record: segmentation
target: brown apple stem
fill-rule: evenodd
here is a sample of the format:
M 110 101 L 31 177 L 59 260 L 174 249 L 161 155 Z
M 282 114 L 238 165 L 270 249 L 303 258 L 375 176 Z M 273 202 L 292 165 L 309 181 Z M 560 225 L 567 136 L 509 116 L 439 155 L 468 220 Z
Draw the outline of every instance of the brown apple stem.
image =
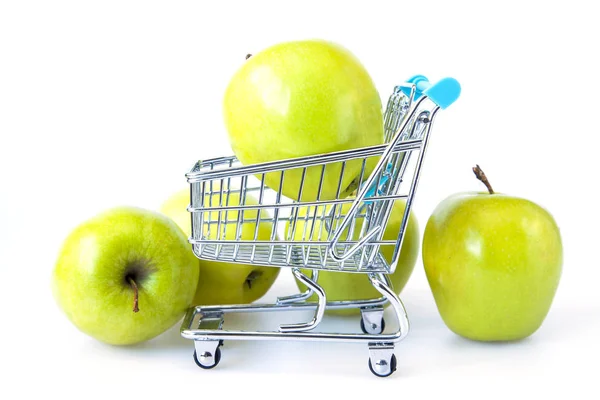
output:
M 246 60 L 250 58 L 252 55 L 253 54 L 247 54 L 245 58 Z
M 482 169 L 477 165 L 473 168 L 473 172 L 474 172 L 476 177 L 486 186 L 490 194 L 494 194 L 494 192 L 491 185 Z
M 137 285 L 134 280 L 130 277 L 128 277 L 128 281 L 134 291 L 134 301 L 133 312 L 136 313 L 139 311 L 138 303 L 139 297 L 138 289 Z
M 252 284 L 256 279 L 262 275 L 262 273 L 258 271 L 252 271 L 247 277 L 245 281 L 245 282 L 248 286 L 249 290 L 250 288 L 251 290 Z

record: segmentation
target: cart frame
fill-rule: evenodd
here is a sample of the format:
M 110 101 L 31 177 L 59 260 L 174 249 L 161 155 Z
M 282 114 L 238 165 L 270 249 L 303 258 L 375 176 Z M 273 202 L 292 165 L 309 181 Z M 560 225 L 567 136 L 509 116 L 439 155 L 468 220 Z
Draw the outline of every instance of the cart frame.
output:
M 290 268 L 295 278 L 307 287 L 306 292 L 278 298 L 274 304 L 199 306 L 188 309 L 181 326 L 181 337 L 192 340 L 195 346 L 194 359 L 199 366 L 206 369 L 215 367 L 220 361 L 223 340 L 325 340 L 368 343 L 369 368 L 377 376 L 390 376 L 396 368 L 395 344 L 404 339 L 408 333 L 410 325 L 405 307 L 393 288 L 388 276 L 395 271 L 419 180 L 432 126 L 437 112 L 453 103 L 460 94 L 460 85 L 453 78 L 444 78 L 432 86 L 425 77 L 418 75 L 395 88 L 388 101 L 384 116 L 385 144 L 381 145 L 246 166 L 241 166 L 235 157 L 223 157 L 198 162 L 186 176 L 190 185 L 191 243 L 194 254 L 201 259 Z M 320 270 L 365 274 L 382 297 L 364 300 L 327 301 L 326 293 L 317 281 Z M 277 331 L 222 330 L 225 314 L 232 313 L 289 311 L 314 309 L 312 321 L 280 325 Z M 328 165 L 338 165 L 339 181 L 336 198 L 319 198 L 314 201 L 302 201 L 302 191 L 309 168 L 320 168 L 319 197 Z M 326 309 L 360 308 L 362 333 L 342 333 L 316 332 Z M 404 200 L 406 204 L 398 237 L 393 240 L 384 240 L 383 235 L 394 204 L 396 200 Z M 356 195 L 346 198 L 340 197 L 341 185 L 347 165 L 357 161 L 361 163 Z M 301 173 L 297 199 L 284 198 L 282 192 L 285 176 L 291 169 Z M 395 332 L 384 333 L 384 307 L 390 304 L 398 323 Z M 275 190 L 265 185 L 265 175 L 280 173 L 279 189 Z M 270 226 L 270 236 L 260 238 L 259 227 L 262 223 Z M 391 260 L 386 259 L 381 251 L 382 247 L 393 248 Z M 250 225 L 254 234 L 252 239 L 242 237 Z M 278 233 L 283 222 L 287 228 L 284 236 Z M 369 172 L 369 160 L 377 160 L 375 167 Z M 405 180 L 408 169 L 413 175 Z M 411 164 L 412 153 L 418 155 Z M 303 230 L 299 240 L 297 229 Z

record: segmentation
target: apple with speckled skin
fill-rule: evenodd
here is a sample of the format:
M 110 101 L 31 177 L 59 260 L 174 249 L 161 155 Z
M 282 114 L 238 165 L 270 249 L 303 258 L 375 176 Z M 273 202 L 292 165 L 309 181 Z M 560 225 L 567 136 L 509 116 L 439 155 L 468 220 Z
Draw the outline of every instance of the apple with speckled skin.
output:
M 382 103 L 373 81 L 364 67 L 354 55 L 338 44 L 322 40 L 301 40 L 276 44 L 248 58 L 232 77 L 226 89 L 223 106 L 224 118 L 229 140 L 235 155 L 245 165 L 326 153 L 382 144 L 384 140 Z M 345 163 L 341 184 L 342 162 L 327 164 L 320 193 L 322 166 L 308 167 L 302 186 L 303 168 L 286 170 L 281 193 L 289 198 L 312 202 L 318 197 L 323 200 L 335 198 L 339 189 L 341 198 L 348 197 L 358 186 L 362 168 L 362 160 L 351 160 Z M 265 174 L 265 183 L 275 190 L 279 189 L 281 173 L 274 172 Z M 377 162 L 377 158 L 371 158 L 363 174 L 366 178 Z
M 54 297 L 68 318 L 79 330 L 100 341 L 114 345 L 130 345 L 146 341 L 166 331 L 182 318 L 185 312 L 191 305 L 198 281 L 199 271 L 197 261 L 182 230 L 170 219 L 160 213 L 135 207 L 116 207 L 101 213 L 77 226 L 64 241 L 53 271 L 52 286 Z
M 466 338 L 482 341 L 506 341 L 522 339 L 531 335 L 541 326 L 548 313 L 558 286 L 562 270 L 563 250 L 559 227 L 550 213 L 544 208 L 529 200 L 505 194 L 495 193 L 478 165 L 474 170 L 478 178 L 488 186 L 488 192 L 468 192 L 454 194 L 443 200 L 435 209 L 428 221 L 424 232 L 422 255 L 425 272 L 439 312 L 446 325 L 455 333 Z
M 250 304 L 265 295 L 275 282 L 280 272 L 280 268 L 199 259 L 200 277 L 194 299 L 194 305 Z M 162 204 L 160 211 L 172 219 L 178 224 L 189 238 L 191 235 L 191 216 L 187 210 L 190 200 L 190 189 L 183 189 L 175 193 Z M 230 222 L 224 236 L 229 240 L 234 240 L 236 233 L 235 226 L 230 223 L 238 220 L 238 211 L 232 210 L 226 213 L 211 212 L 211 221 L 218 221 L 220 217 L 224 229 L 226 221 Z M 260 221 L 258 227 L 257 240 L 270 240 L 272 224 Z M 254 239 L 256 222 L 245 222 L 242 226 L 241 239 Z M 239 192 L 228 194 L 227 205 L 232 206 L 240 204 Z M 244 210 L 244 221 L 253 221 L 257 216 L 257 210 Z M 214 226 L 209 233 L 205 228 L 206 238 L 211 239 L 217 239 L 218 233 Z M 246 195 L 244 205 L 258 204 L 251 195 Z M 212 204 L 219 204 L 219 196 L 218 189 L 213 188 L 217 193 L 212 194 L 213 200 Z M 208 194 L 204 204 L 210 204 Z

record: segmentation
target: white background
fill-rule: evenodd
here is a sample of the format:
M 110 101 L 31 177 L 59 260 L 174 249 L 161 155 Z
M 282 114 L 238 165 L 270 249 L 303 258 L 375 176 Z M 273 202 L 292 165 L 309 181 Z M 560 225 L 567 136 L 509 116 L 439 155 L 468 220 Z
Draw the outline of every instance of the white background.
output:
M 0 5 L 0 290 L 2 315 L 0 398 L 22 397 L 28 394 L 67 398 L 160 398 L 244 396 L 238 398 L 307 396 L 314 393 L 337 398 L 429 398 L 541 398 L 549 393 L 597 399 L 600 322 L 597 191 L 598 98 L 597 17 L 592 1 L 378 2 L 210 2 L 105 1 L 100 2 L 66 1 L 3 1 Z M 462 98 L 437 118 L 414 208 L 422 229 L 436 204 L 452 192 L 483 189 L 470 170 L 479 162 L 497 191 L 529 198 L 550 210 L 560 226 L 564 245 L 564 273 L 552 307 L 542 327 L 531 338 L 512 344 L 482 344 L 461 339 L 447 329 L 438 315 L 420 260 L 402 296 L 413 326 L 408 338 L 397 346 L 398 371 L 389 379 L 377 379 L 367 370 L 367 346 L 300 342 L 227 342 L 220 365 L 210 372 L 197 369 L 191 357 L 193 344 L 179 337 L 178 326 L 146 344 L 129 348 L 108 347 L 75 330 L 57 307 L 50 293 L 50 276 L 61 242 L 76 225 L 102 210 L 124 204 L 156 209 L 173 192 L 186 186 L 184 175 L 197 159 L 230 154 L 221 118 L 221 98 L 228 79 L 248 54 L 283 40 L 321 37 L 341 43 L 358 56 L 370 72 L 385 100 L 393 85 L 419 72 L 434 80 L 450 75 L 462 82 Z M 264 300 L 295 290 L 289 271 L 285 270 Z M 250 324 L 267 324 L 273 321 L 261 317 Z M 344 320 L 333 325 L 358 323 Z

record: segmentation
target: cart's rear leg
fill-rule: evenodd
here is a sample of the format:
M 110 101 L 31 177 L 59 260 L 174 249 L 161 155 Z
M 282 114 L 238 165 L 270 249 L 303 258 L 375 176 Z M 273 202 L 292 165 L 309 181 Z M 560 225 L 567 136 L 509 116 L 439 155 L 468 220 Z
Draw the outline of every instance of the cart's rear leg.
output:
M 361 321 L 360 323 L 363 333 L 368 334 L 379 334 L 383 332 L 385 328 L 385 322 L 383 318 L 384 311 L 383 307 L 378 306 L 378 307 L 361 308 Z

